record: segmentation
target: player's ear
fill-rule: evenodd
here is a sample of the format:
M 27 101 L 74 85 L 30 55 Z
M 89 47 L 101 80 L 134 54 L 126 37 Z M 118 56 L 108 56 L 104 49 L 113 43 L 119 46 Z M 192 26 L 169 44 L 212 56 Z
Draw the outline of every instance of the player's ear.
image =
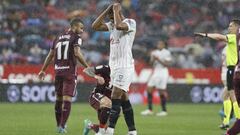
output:
M 76 28 L 75 24 L 74 26 L 73 24 L 71 27 L 72 30 L 75 30 Z

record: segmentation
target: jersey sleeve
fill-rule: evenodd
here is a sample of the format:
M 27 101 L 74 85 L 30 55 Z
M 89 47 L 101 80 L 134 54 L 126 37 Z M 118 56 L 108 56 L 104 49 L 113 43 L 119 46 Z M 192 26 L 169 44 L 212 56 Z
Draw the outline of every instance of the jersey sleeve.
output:
M 228 40 L 228 45 L 232 44 L 236 42 L 236 35 L 234 34 L 228 34 L 226 35 Z
M 108 28 L 108 32 L 109 31 L 113 30 L 113 27 L 111 22 L 106 22 L 108 23 L 105 23 Z
M 80 46 L 78 47 L 82 46 L 82 38 L 78 35 L 73 38 L 75 38 L 73 42 L 74 47 L 75 46 Z
M 128 26 L 128 31 L 127 32 L 137 31 L 136 30 L 136 21 L 132 19 L 126 19 L 122 21 L 125 22 Z

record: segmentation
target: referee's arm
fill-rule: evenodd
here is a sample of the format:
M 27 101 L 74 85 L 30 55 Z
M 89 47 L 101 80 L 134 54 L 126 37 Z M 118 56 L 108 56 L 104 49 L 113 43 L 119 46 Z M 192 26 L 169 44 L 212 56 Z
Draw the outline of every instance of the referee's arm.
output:
M 216 33 L 194 33 L 195 36 L 199 36 L 206 37 L 219 41 L 229 42 L 228 41 L 227 36 L 225 35 L 220 34 Z

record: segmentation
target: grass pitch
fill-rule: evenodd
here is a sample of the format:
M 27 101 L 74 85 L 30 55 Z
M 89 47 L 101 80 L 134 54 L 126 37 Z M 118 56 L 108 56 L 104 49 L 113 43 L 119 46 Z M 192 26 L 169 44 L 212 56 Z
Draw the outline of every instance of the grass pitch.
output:
M 136 126 L 138 130 L 138 135 L 220 135 L 225 132 L 221 130 L 217 127 L 221 122 L 218 112 L 221 107 L 221 104 L 169 104 L 168 109 L 169 115 L 165 117 L 149 116 L 141 116 L 140 112 L 146 108 L 142 105 L 135 105 L 134 108 L 135 120 Z M 54 110 L 54 103 L 42 104 L 20 104 L 0 103 L 0 135 L 58 135 L 56 132 Z M 84 119 L 88 118 L 94 122 L 97 122 L 96 115 L 95 111 L 87 104 L 73 104 L 71 113 L 67 124 L 68 126 L 67 131 L 68 131 L 67 135 L 82 135 L 83 121 Z M 115 132 L 116 135 L 126 135 L 127 128 L 122 114 L 118 121 Z M 159 110 L 160 106 L 154 106 L 155 111 Z M 92 131 L 89 135 L 95 135 Z

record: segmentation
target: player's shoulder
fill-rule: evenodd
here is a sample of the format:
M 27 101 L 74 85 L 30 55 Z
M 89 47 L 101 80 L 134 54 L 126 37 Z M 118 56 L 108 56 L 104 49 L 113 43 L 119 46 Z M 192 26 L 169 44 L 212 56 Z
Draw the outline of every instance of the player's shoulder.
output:
M 81 37 L 81 35 L 73 32 L 69 35 L 73 38 L 76 39 L 82 38 Z
M 230 33 L 226 35 L 227 39 L 230 40 L 235 40 L 237 36 L 237 34 L 232 34 Z
M 171 55 L 171 51 L 169 49 L 165 49 L 167 55 Z
M 169 49 L 165 48 L 166 51 L 170 53 L 171 51 Z

